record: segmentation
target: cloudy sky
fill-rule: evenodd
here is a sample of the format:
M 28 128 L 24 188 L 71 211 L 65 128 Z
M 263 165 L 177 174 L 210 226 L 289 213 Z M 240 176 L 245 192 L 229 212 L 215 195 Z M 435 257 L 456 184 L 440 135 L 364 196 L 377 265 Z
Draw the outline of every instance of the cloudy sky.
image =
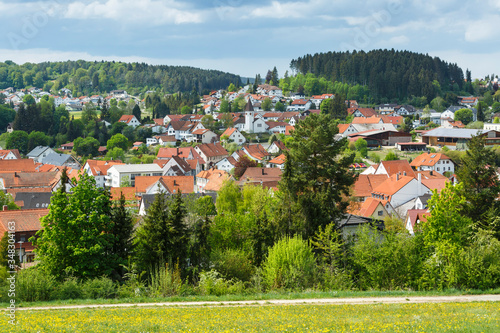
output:
M 0 0 L 0 61 L 12 60 L 17 63 L 65 60 L 69 59 L 139 61 L 154 64 L 181 65 L 221 70 L 253 78 L 257 72 L 263 75 L 275 65 L 282 76 L 291 59 L 318 52 L 391 48 L 426 53 L 457 64 L 464 69 L 471 69 L 473 77 L 481 77 L 493 73 L 499 74 L 500 44 L 496 32 L 500 23 L 500 0 L 406 0 L 373 0 L 369 1 L 347 0 L 167 0 L 86 0 L 12 1 Z

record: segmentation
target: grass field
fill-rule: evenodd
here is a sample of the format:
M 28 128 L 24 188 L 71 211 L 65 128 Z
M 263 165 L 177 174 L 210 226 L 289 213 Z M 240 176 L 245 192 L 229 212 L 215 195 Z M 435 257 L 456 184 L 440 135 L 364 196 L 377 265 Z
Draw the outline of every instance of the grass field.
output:
M 0 332 L 500 332 L 500 302 L 476 302 L 471 303 L 385 304 L 361 305 L 287 305 L 216 307 L 201 306 L 191 307 L 112 308 L 105 309 L 51 310 L 17 311 L 18 324 L 13 328 L 6 319 L 0 322 Z

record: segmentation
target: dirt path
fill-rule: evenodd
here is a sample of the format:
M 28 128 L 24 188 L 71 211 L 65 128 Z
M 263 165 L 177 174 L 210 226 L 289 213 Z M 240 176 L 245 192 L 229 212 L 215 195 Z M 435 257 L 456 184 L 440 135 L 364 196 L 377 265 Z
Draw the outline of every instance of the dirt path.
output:
M 313 304 L 317 305 L 334 304 L 340 305 L 343 304 L 379 304 L 408 303 L 435 303 L 458 302 L 500 302 L 500 295 L 461 295 L 459 296 L 437 296 L 381 297 L 340 298 L 310 299 L 278 300 L 221 301 L 223 302 L 212 301 L 200 302 L 171 302 L 149 303 L 100 304 L 37 307 L 16 308 L 20 311 L 31 310 L 79 309 L 96 308 L 142 307 L 164 306 L 173 307 L 206 306 L 234 306 L 295 305 Z

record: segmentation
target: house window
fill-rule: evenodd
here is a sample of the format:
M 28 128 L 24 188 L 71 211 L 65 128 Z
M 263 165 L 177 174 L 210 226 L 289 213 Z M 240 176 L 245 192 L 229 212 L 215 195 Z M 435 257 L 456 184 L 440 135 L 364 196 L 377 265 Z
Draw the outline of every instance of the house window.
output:
M 378 216 L 382 216 L 383 215 L 383 211 L 378 211 Z
M 437 171 L 440 171 L 440 169 L 441 168 L 437 167 Z
M 262 124 L 257 124 L 257 127 L 262 127 Z

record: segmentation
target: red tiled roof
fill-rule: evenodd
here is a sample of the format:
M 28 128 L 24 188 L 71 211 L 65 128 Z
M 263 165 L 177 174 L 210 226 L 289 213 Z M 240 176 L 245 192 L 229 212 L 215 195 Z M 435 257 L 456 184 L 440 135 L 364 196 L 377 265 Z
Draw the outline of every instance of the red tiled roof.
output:
M 410 182 L 416 178 L 409 176 L 393 175 L 391 177 L 375 188 L 374 187 L 373 193 L 377 194 L 381 194 L 385 196 L 391 196 L 395 194 L 399 191 Z
M 425 166 L 434 166 L 438 161 L 443 160 L 451 160 L 449 157 L 441 153 L 423 153 L 415 158 L 411 163 L 410 165 L 414 167 Z
M 389 178 L 387 175 L 366 175 L 360 174 L 354 184 L 353 188 L 354 196 L 359 197 L 370 197 L 373 189 L 377 187 Z
M 269 163 L 280 165 L 284 164 L 286 161 L 286 156 L 283 154 L 280 155 L 269 161 Z
M 223 136 L 227 136 L 229 137 L 238 129 L 234 128 L 230 127 L 232 128 L 227 128 L 221 136 L 221 137 Z
M 245 149 L 248 153 L 251 156 L 256 159 L 261 160 L 270 155 L 264 148 L 261 144 L 258 144 L 254 145 L 245 145 L 241 150 Z
M 45 216 L 49 213 L 49 209 L 28 209 L 26 210 L 16 210 L 0 211 L 0 226 L 1 234 L 3 235 L 5 231 L 9 231 L 9 222 L 15 222 L 15 232 L 22 232 L 37 231 L 42 229 L 40 222 L 41 217 Z
M 15 159 L 13 160 L 0 160 L 0 172 L 10 171 L 25 172 L 35 172 L 36 168 L 35 163 L 33 159 Z
M 205 144 L 197 145 L 195 149 L 199 149 L 206 157 L 215 157 L 228 156 L 228 153 L 226 149 L 219 143 L 207 143 L 209 144 Z
M 350 108 L 347 110 L 349 115 L 353 114 L 356 110 L 359 110 L 360 113 L 363 114 L 364 117 L 369 117 L 377 115 L 376 111 L 374 109 L 370 108 L 361 108 L 353 107 L 355 108 Z

